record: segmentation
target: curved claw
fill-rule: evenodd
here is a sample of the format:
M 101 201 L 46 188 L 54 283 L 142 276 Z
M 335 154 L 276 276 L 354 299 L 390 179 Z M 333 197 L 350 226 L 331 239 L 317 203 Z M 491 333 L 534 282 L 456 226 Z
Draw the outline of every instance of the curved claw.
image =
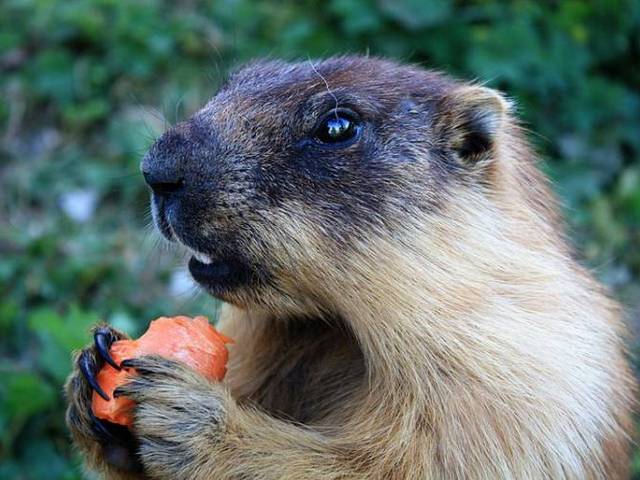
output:
M 94 334 L 94 341 L 95 347 L 102 359 L 114 368 L 121 371 L 121 367 L 115 361 L 111 356 L 109 350 L 111 346 L 115 339 L 111 331 L 107 328 L 98 328 Z
M 79 362 L 79 367 L 83 375 L 89 384 L 104 400 L 109 401 L 110 399 L 109 397 L 100 386 L 96 380 L 94 371 L 95 365 L 89 353 L 84 352 L 80 355 Z

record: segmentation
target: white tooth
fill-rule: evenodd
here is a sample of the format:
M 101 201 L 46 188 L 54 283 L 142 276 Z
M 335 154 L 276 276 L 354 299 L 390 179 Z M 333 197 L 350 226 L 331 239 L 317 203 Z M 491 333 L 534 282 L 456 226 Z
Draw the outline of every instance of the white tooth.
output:
M 200 252 L 194 252 L 194 257 L 199 261 L 202 263 L 208 264 L 212 263 L 212 262 L 211 258 L 207 255 Z

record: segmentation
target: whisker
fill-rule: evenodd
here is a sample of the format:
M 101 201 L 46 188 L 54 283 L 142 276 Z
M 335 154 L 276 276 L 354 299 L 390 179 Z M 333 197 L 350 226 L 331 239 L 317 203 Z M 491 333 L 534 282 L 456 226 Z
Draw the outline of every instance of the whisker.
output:
M 335 106 L 334 111 L 337 120 L 338 116 L 338 115 L 337 111 L 339 107 L 339 102 L 337 97 L 333 92 L 330 87 L 328 82 L 322 74 L 318 71 L 310 58 L 308 58 L 308 61 L 310 65 L 313 70 L 320 78 L 324 83 L 327 91 L 333 98 L 335 102 Z

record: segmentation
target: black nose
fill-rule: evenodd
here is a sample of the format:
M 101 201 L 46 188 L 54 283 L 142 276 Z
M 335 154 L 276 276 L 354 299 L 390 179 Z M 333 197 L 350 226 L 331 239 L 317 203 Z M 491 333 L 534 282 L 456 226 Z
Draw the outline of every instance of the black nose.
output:
M 146 182 L 156 195 L 167 196 L 177 193 L 184 189 L 185 181 L 183 178 L 175 177 L 168 174 L 168 172 L 151 172 L 142 170 L 142 173 Z

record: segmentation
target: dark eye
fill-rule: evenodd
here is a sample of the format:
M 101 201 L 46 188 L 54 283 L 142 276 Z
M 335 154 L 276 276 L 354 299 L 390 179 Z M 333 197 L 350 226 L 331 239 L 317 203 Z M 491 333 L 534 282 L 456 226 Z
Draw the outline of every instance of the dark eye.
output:
M 348 112 L 338 111 L 334 110 L 325 116 L 320 122 L 313 135 L 317 141 L 324 144 L 341 144 L 348 143 L 356 138 L 359 134 L 361 128 L 360 124 L 354 115 Z

